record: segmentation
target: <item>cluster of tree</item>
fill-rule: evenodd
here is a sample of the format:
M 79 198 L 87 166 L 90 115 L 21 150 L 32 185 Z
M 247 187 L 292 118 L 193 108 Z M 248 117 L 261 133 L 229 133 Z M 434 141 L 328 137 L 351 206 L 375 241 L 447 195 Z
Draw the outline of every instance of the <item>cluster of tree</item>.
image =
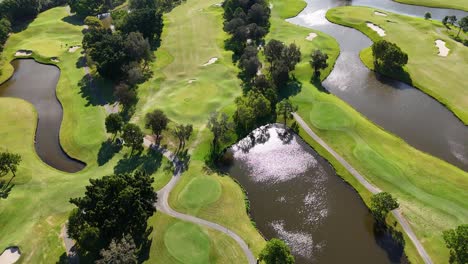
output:
M 463 264 L 468 263 L 468 224 L 463 224 L 454 229 L 448 230 L 443 232 L 443 237 L 445 241 L 447 247 L 450 251 L 449 263 L 454 264 Z
M 257 46 L 263 42 L 263 39 L 269 31 L 270 24 L 269 20 L 271 11 L 266 0 L 227 0 L 223 2 L 224 16 L 224 30 L 230 34 L 231 38 L 226 41 L 226 48 L 233 51 L 236 58 L 240 57 L 243 53 L 247 45 L 253 44 Z
M 403 66 L 407 64 L 408 60 L 408 55 L 399 48 L 396 44 L 383 40 L 379 40 L 372 45 L 372 49 L 374 60 L 374 65 L 376 69 L 380 69 L 389 72 L 393 72 L 401 70 Z
M 450 27 L 449 25 L 456 26 L 454 25 L 458 25 L 459 28 L 456 38 L 458 38 L 461 32 L 461 31 L 466 32 L 468 32 L 468 16 L 463 17 L 463 18 L 458 21 L 456 16 L 445 16 L 442 22 L 447 28 L 451 28 Z
M 14 178 L 16 175 L 17 168 L 21 161 L 21 157 L 20 155 L 8 152 L 0 152 L 0 177 L 2 177 L 6 175 L 11 172 Z
M 33 19 L 41 12 L 56 6 L 64 5 L 66 2 L 66 0 L 4 0 L 0 2 L 0 16 L 9 19 L 12 24 L 17 24 L 27 20 Z
M 268 241 L 264 249 L 260 252 L 259 260 L 267 264 L 294 264 L 295 260 L 288 245 L 284 241 L 275 238 Z
M 10 32 L 11 32 L 11 25 L 10 21 L 6 18 L 0 18 L 0 52 L 2 52 L 4 47 L 4 44 L 6 41 Z
M 139 250 L 146 242 L 150 231 L 147 227 L 148 218 L 152 216 L 156 210 L 154 205 L 157 200 L 156 194 L 152 186 L 154 179 L 142 172 L 138 171 L 133 174 L 124 174 L 105 176 L 100 179 L 91 179 L 90 184 L 86 189 L 84 197 L 70 199 L 70 203 L 76 206 L 69 217 L 68 226 L 68 235 L 76 241 L 81 254 L 97 258 L 100 251 L 103 258 L 102 263 L 113 263 L 105 260 L 120 259 L 128 261 L 118 263 L 136 263 L 136 256 Z M 120 252 L 121 255 L 115 256 L 114 252 L 124 248 L 129 249 L 130 252 Z
M 126 1 L 123 0 L 67 0 L 67 2 L 70 6 L 71 12 L 75 13 L 79 16 L 83 17 L 90 16 L 94 16 L 98 14 L 105 13 Z

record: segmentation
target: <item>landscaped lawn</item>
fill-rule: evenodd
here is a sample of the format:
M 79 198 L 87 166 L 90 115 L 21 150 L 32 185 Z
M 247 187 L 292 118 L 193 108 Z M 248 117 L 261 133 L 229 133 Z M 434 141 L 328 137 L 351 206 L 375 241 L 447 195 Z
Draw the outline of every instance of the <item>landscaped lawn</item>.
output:
M 300 107 L 298 113 L 308 122 L 310 127 L 372 183 L 383 190 L 391 193 L 399 199 L 402 211 L 435 263 L 443 263 L 448 261 L 448 252 L 442 238 L 442 231 L 451 228 L 468 221 L 468 173 L 461 170 L 443 161 L 415 149 L 399 138 L 381 129 L 336 96 L 322 91 L 309 82 L 313 73 L 308 62 L 310 52 L 318 47 L 330 55 L 329 65 L 333 65 L 339 51 L 337 43 L 330 37 L 318 32 L 318 36 L 311 42 L 304 39 L 313 31 L 284 22 L 284 18 L 291 16 L 292 10 L 276 9 L 284 0 L 273 0 L 272 27 L 268 39 L 278 39 L 287 43 L 295 43 L 300 46 L 303 57 L 295 72 L 295 76 L 302 84 L 301 91 L 291 100 Z M 357 189 L 366 202 L 368 202 L 369 193 L 363 190 L 347 172 L 343 172 L 343 168 L 301 131 L 301 135 L 324 156 L 330 160 L 341 176 Z M 422 263 L 408 239 L 406 251 L 413 263 Z M 321 75 L 325 77 L 331 66 Z M 437 57 L 435 45 L 432 53 Z M 296 13 L 302 9 L 296 7 Z M 291 4 L 285 8 L 296 6 Z
M 394 1 L 407 4 L 418 5 L 433 7 L 447 8 L 454 9 L 458 9 L 466 11 L 468 11 L 468 2 L 465 0 L 452 0 L 448 1 L 444 0 L 394 0 Z
M 366 34 L 374 41 L 382 39 L 395 43 L 409 56 L 408 64 L 405 68 L 410 75 L 413 85 L 432 96 L 445 105 L 459 117 L 464 123 L 468 125 L 468 90 L 466 86 L 468 79 L 466 72 L 466 64 L 468 60 L 468 48 L 461 43 L 454 40 L 450 37 L 447 29 L 441 22 L 437 21 L 400 15 L 383 11 L 387 16 L 376 15 L 374 8 L 350 6 L 335 8 L 328 11 L 327 18 L 335 23 L 355 28 Z M 435 40 L 443 40 L 450 50 L 447 57 L 438 56 L 439 49 L 435 45 Z M 373 68 L 371 48 L 367 48 L 362 54 L 363 61 L 369 68 Z M 386 36 L 380 37 L 365 24 L 370 21 L 385 30 Z M 451 32 L 455 35 L 458 29 L 452 26 Z M 460 38 L 467 38 L 467 35 L 461 31 Z

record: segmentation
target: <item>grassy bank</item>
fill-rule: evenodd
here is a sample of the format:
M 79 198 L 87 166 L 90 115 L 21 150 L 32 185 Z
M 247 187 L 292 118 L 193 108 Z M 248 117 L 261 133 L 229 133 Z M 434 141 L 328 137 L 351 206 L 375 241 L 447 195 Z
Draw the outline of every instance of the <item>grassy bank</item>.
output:
M 461 10 L 468 11 L 468 4 L 466 0 L 453 0 L 449 1 L 439 0 L 394 0 L 394 1 L 406 4 L 415 5 L 425 6 L 430 7 L 435 7 L 444 8 L 457 9 Z
M 388 12 L 378 11 L 387 14 L 387 16 L 376 15 L 374 8 L 360 7 L 344 7 L 331 9 L 327 14 L 327 18 L 332 22 L 358 29 L 374 41 L 382 39 L 395 43 L 410 57 L 405 68 L 410 76 L 412 85 L 420 89 L 448 107 L 452 111 L 466 124 L 468 124 L 468 91 L 465 86 L 468 81 L 466 73 L 466 63 L 468 59 L 468 48 L 451 38 L 447 29 L 441 22 L 400 15 Z M 444 40 L 450 51 L 447 57 L 438 56 L 439 49 L 435 45 L 435 40 Z M 386 36 L 382 38 L 366 25 L 368 21 L 372 22 L 385 30 Z M 362 54 L 363 60 L 368 67 L 373 68 L 371 49 L 367 48 Z M 452 28 L 452 34 L 456 34 L 459 28 Z M 460 38 L 467 38 L 466 34 L 461 31 Z M 408 41 L 408 36 L 411 36 L 411 41 Z
M 338 56 L 339 48 L 333 39 L 319 32 L 317 37 L 311 42 L 304 39 L 314 30 L 299 27 L 285 22 L 281 14 L 293 12 L 283 10 L 277 11 L 275 2 L 280 2 L 284 0 L 277 0 L 273 2 L 272 28 L 268 38 L 280 39 L 285 42 L 294 42 L 301 47 L 303 57 L 295 72 L 295 76 L 302 84 L 300 92 L 291 99 L 299 106 L 299 113 L 312 129 L 372 183 L 380 188 L 393 194 L 399 199 L 403 213 L 428 251 L 435 263 L 448 262 L 448 252 L 442 239 L 442 231 L 468 221 L 468 196 L 465 191 L 468 186 L 468 174 L 452 165 L 414 149 L 401 139 L 381 129 L 334 95 L 324 92 L 310 82 L 312 71 L 308 63 L 309 55 L 313 49 L 319 48 L 327 52 L 330 57 L 329 64 L 332 65 Z M 301 133 L 304 138 L 332 163 L 340 175 L 354 187 L 367 203 L 369 195 L 362 187 L 315 143 Z M 408 240 L 405 250 L 413 263 L 421 263 L 419 256 Z M 325 76 L 331 70 L 330 66 L 321 76 Z

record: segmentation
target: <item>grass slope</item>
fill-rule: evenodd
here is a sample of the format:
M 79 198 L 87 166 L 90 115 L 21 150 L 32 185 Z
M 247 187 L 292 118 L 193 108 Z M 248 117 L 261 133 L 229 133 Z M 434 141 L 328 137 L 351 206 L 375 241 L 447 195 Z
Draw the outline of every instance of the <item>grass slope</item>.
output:
M 453 9 L 457 9 L 461 10 L 468 11 L 468 1 L 464 0 L 452 0 L 448 1 L 442 0 L 394 0 L 394 1 L 406 4 L 433 7 L 448 8 Z
M 464 123 L 468 125 L 468 90 L 466 86 L 468 79 L 466 72 L 466 65 L 468 61 L 468 48 L 462 44 L 450 38 L 448 30 L 439 21 L 427 20 L 386 12 L 387 17 L 375 15 L 375 9 L 364 7 L 345 7 L 331 9 L 327 14 L 327 18 L 335 23 L 355 28 L 366 34 L 374 41 L 382 39 L 395 43 L 410 57 L 405 68 L 411 77 L 413 85 L 435 98 L 456 114 Z M 437 55 L 439 51 L 435 44 L 438 39 L 445 41 L 450 51 L 447 57 L 442 57 Z M 369 21 L 385 29 L 386 35 L 383 39 L 365 24 Z M 373 60 L 370 47 L 362 53 L 363 60 L 368 67 L 373 69 Z M 462 32 L 459 37 L 466 38 L 466 34 Z M 407 36 L 412 36 L 409 42 Z M 452 29 L 453 33 L 459 29 Z
M 393 194 L 399 199 L 402 211 L 433 259 L 435 263 L 443 263 L 448 261 L 448 252 L 442 239 L 442 230 L 454 227 L 468 221 L 468 195 L 465 191 L 468 187 L 468 173 L 461 170 L 447 163 L 417 150 L 410 146 L 401 139 L 381 129 L 334 95 L 323 92 L 316 86 L 310 83 L 312 71 L 308 63 L 310 52 L 318 47 L 330 55 L 329 65 L 333 65 L 339 53 L 338 45 L 331 37 L 319 32 L 317 37 L 311 42 L 305 40 L 308 34 L 315 31 L 287 23 L 280 14 L 292 14 L 291 10 L 277 12 L 278 1 L 282 3 L 286 0 L 274 0 L 271 32 L 267 38 L 271 39 L 275 38 L 288 43 L 293 42 L 300 46 L 303 56 L 302 60 L 295 71 L 295 76 L 302 84 L 300 92 L 291 99 L 299 108 L 299 114 L 307 121 L 311 128 L 371 182 L 380 188 Z M 367 203 L 369 194 L 320 147 L 301 132 L 303 137 L 334 165 L 340 175 L 355 187 Z M 413 263 L 421 263 L 419 256 L 408 240 L 406 251 Z M 331 70 L 331 66 L 322 73 L 322 78 Z

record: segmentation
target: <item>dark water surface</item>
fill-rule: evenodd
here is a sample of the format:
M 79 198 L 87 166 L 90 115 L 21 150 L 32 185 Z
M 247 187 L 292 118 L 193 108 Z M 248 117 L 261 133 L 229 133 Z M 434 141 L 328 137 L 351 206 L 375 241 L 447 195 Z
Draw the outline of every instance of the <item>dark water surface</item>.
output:
M 332 72 L 323 84 L 326 89 L 341 98 L 378 125 L 402 138 L 411 145 L 432 155 L 447 161 L 468 172 L 468 128 L 454 114 L 433 98 L 405 83 L 387 78 L 371 71 L 362 63 L 359 57 L 359 52 L 372 44 L 372 41 L 359 31 L 331 23 L 325 17 L 327 10 L 337 6 L 353 5 L 368 6 L 397 13 L 422 17 L 427 11 L 431 12 L 434 19 L 440 19 L 447 15 L 456 15 L 460 18 L 466 16 L 468 12 L 446 9 L 432 8 L 400 4 L 389 0 L 356 0 L 352 1 L 338 0 L 305 0 L 309 4 L 297 17 L 287 20 L 292 23 L 322 31 L 334 37 L 340 44 L 341 53 Z M 407 41 L 411 41 L 410 35 Z
M 59 170 L 67 172 L 77 172 L 84 168 L 85 164 L 70 157 L 64 152 L 60 145 L 59 136 L 63 113 L 62 107 L 56 96 L 56 88 L 60 75 L 60 71 L 57 67 L 38 63 L 31 59 L 22 59 L 11 62 L 15 69 L 14 74 L 11 79 L 0 86 L 0 97 L 14 97 L 23 99 L 33 104 L 38 114 L 38 124 L 36 132 L 35 146 L 37 154 L 47 164 Z
M 337 175 L 329 164 L 295 134 L 281 135 L 285 132 L 281 127 L 275 125 L 254 130 L 254 139 L 247 137 L 231 148 L 226 155 L 232 158 L 232 165 L 226 170 L 247 190 L 251 205 L 252 216 L 261 232 L 268 238 L 278 237 L 286 241 L 291 247 L 298 263 L 401 263 L 402 249 L 387 236 L 377 235 L 374 231 L 374 220 L 357 193 Z

